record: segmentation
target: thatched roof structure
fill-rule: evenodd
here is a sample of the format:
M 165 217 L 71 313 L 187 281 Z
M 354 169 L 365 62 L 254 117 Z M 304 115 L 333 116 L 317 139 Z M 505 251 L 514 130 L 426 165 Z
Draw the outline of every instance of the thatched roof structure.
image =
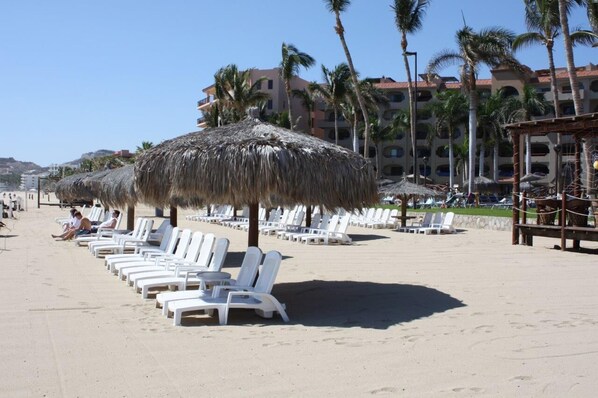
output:
M 227 203 L 237 206 L 250 205 L 250 224 L 249 245 L 257 245 L 257 204 L 290 206 L 295 204 L 320 205 L 330 209 L 340 207 L 349 210 L 370 205 L 378 201 L 374 172 L 369 162 L 356 153 L 314 137 L 250 119 L 242 122 L 192 133 L 166 141 L 142 153 L 137 159 L 135 166 L 136 186 L 146 202 L 158 206 L 166 204 L 173 198 L 190 198 L 207 203 Z
M 403 196 L 436 196 L 437 192 L 433 190 L 422 185 L 414 184 L 404 179 L 394 183 L 382 185 L 378 188 L 380 193 L 388 195 Z
M 62 201 L 72 201 L 81 200 L 90 201 L 94 199 L 94 195 L 89 188 L 85 186 L 84 179 L 92 175 L 92 172 L 87 172 L 85 173 L 80 173 L 65 177 L 56 183 L 55 192 L 56 196 Z
M 377 201 L 375 178 L 370 163 L 356 153 L 305 134 L 297 133 L 265 123 L 248 119 L 242 122 L 192 133 L 164 142 L 140 154 L 135 166 L 136 183 L 145 200 L 154 205 L 166 204 L 171 197 L 195 197 L 207 203 L 227 203 L 239 206 L 255 203 L 290 205 L 299 204 L 322 205 L 330 209 L 340 207 L 347 209 L 361 208 Z
M 96 193 L 97 197 L 105 206 L 114 207 L 134 207 L 138 201 L 138 197 L 136 191 L 134 181 L 134 170 L 133 165 L 128 165 L 122 167 L 110 170 L 101 178 L 99 190 Z

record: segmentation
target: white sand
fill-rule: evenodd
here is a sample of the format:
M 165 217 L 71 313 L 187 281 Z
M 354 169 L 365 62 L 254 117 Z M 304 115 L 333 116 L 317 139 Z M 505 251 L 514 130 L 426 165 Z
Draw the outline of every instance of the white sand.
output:
M 249 311 L 233 310 L 229 326 L 217 326 L 217 319 L 200 315 L 184 318 L 184 327 L 176 327 L 157 310 L 153 300 L 144 300 L 103 268 L 103 260 L 93 258 L 86 249 L 51 239 L 49 234 L 59 232 L 53 218 L 67 213 L 55 207 L 38 209 L 29 203 L 28 212 L 17 213 L 18 221 L 7 221 L 11 231 L 0 229 L 0 260 L 2 286 L 0 300 L 4 307 L 0 317 L 0 396 L 4 397 L 295 396 L 309 397 L 382 395 L 423 396 L 595 396 L 598 384 L 598 256 L 553 250 L 556 240 L 536 238 L 534 247 L 512 246 L 510 232 L 470 230 L 453 235 L 425 236 L 350 227 L 355 246 L 307 246 L 260 236 L 263 251 L 278 249 L 285 257 L 273 294 L 286 303 L 291 322 L 286 324 L 278 317 L 266 321 Z M 203 223 L 184 221 L 185 211 L 179 211 L 179 225 L 230 238 L 231 244 L 226 269 L 235 275 L 246 244 L 246 233 Z M 136 215 L 151 215 L 151 209 L 142 208 Z M 598 245 L 582 241 L 582 246 L 597 249 Z

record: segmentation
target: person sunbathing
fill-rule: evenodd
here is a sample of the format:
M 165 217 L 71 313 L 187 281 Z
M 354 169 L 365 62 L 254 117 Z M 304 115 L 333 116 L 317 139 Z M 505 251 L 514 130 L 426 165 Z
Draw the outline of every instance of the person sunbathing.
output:
M 60 235 L 52 235 L 52 237 L 61 240 L 68 240 L 72 239 L 76 236 L 91 233 L 91 229 L 92 227 L 91 223 L 89 219 L 83 216 L 81 212 L 77 211 L 75 214 L 75 218 L 79 221 L 74 223 L 79 226 L 74 226 L 70 228 L 64 233 Z
M 111 218 L 97 225 L 92 226 L 91 233 L 95 233 L 100 229 L 104 230 L 109 229 L 115 229 L 118 222 L 119 214 L 120 216 L 120 211 L 118 210 L 114 210 L 111 214 Z

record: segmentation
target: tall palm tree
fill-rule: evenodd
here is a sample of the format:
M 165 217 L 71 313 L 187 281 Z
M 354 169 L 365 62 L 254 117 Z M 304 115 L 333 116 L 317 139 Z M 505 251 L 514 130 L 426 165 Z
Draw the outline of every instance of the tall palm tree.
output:
M 598 2 L 593 0 L 584 0 L 584 4 L 587 10 L 588 19 L 594 33 L 598 35 Z M 593 44 L 594 47 L 598 46 L 598 44 Z
M 381 173 L 381 162 L 380 164 L 381 147 L 383 142 L 393 140 L 396 134 L 391 124 L 384 126 L 382 121 L 379 116 L 372 116 L 370 120 L 370 124 L 371 130 L 370 129 L 372 143 L 373 143 L 375 148 L 376 154 L 375 158 L 376 162 L 376 177 L 380 179 Z M 366 124 L 364 123 L 362 127 Z
M 290 129 L 293 130 L 295 122 L 292 115 L 292 107 L 291 96 L 292 92 L 291 87 L 291 82 L 293 78 L 297 76 L 300 68 L 303 67 L 307 69 L 314 65 L 315 61 L 308 53 L 300 52 L 293 44 L 287 44 L 283 42 L 282 45 L 282 58 L 280 66 L 281 68 L 281 76 L 284 82 L 288 106 L 288 115 L 290 122 Z
M 401 35 L 401 46 L 408 85 L 409 107 L 411 120 L 416 120 L 416 109 L 417 100 L 415 96 L 414 90 L 408 58 L 408 46 L 407 35 L 415 33 L 422 28 L 422 21 L 429 3 L 429 0 L 394 0 L 394 5 L 390 7 L 393 9 L 395 16 L 395 24 Z M 417 170 L 416 141 L 416 123 L 410 123 L 410 131 L 411 145 L 413 149 L 413 169 Z M 415 176 L 415 181 L 417 181 L 418 174 L 414 171 Z
M 350 78 L 350 71 L 347 64 L 341 63 L 332 70 L 327 69 L 324 65 L 321 66 L 324 82 L 323 86 L 316 83 L 309 84 L 309 87 L 313 92 L 322 97 L 333 110 L 334 116 L 335 142 L 338 146 L 338 114 L 342 101 L 344 100 L 347 88 L 347 82 Z
M 330 12 L 334 13 L 336 20 L 335 30 L 341 42 L 347 61 L 350 72 L 351 79 L 355 87 L 359 87 L 357 76 L 353 63 L 352 58 L 345 40 L 344 33 L 345 31 L 340 16 L 340 14 L 346 10 L 350 4 L 350 0 L 324 0 Z M 367 108 L 361 92 L 357 89 L 356 94 L 360 109 L 364 120 L 369 122 L 369 116 Z M 369 138 L 369 127 L 366 122 L 364 133 L 364 158 L 368 158 Z
M 381 106 L 386 106 L 388 103 L 388 99 L 381 90 L 377 89 L 371 82 L 367 80 L 359 80 L 359 85 L 357 90 L 351 82 L 347 82 L 347 89 L 344 102 L 341 107 L 345 119 L 352 123 L 353 151 L 359 152 L 359 134 L 357 134 L 359 124 L 363 123 L 364 125 L 360 132 L 364 134 L 366 124 L 359 116 L 358 112 L 355 112 L 358 103 L 357 96 L 358 91 L 362 96 L 369 115 L 379 116 Z M 375 119 L 371 116 L 370 123 Z M 369 154 L 369 148 L 367 153 Z
M 428 74 L 436 73 L 445 66 L 457 64 L 461 66 L 461 81 L 469 96 L 469 175 L 473 177 L 475 173 L 475 163 L 477 124 L 477 116 L 478 96 L 476 88 L 476 80 L 478 69 L 483 63 L 495 67 L 503 63 L 518 68 L 519 64 L 511 54 L 511 45 L 515 36 L 511 31 L 501 28 L 490 28 L 475 32 L 470 26 L 466 26 L 457 32 L 456 37 L 458 51 L 445 50 L 435 56 L 429 63 L 427 69 Z M 473 192 L 474 186 L 474 178 L 469 178 L 468 192 Z
M 453 187 L 454 183 L 455 166 L 454 157 L 454 137 L 456 128 L 467 121 L 468 113 L 468 106 L 467 99 L 464 94 L 458 91 L 447 91 L 438 92 L 436 95 L 436 101 L 430 103 L 429 107 L 436 119 L 435 130 L 437 135 L 444 131 L 448 131 L 449 173 L 450 171 L 449 182 L 449 187 Z
M 312 135 L 314 134 L 313 113 L 315 109 L 315 101 L 314 92 L 308 87 L 300 90 L 296 89 L 293 89 L 292 92 L 293 97 L 299 98 L 303 107 L 306 111 L 308 115 L 308 122 L 309 134 Z
M 232 115 L 233 121 L 238 121 L 244 118 L 248 109 L 257 105 L 261 102 L 266 101 L 270 96 L 266 93 L 259 91 L 261 84 L 266 78 L 262 77 L 253 82 L 251 80 L 251 69 L 240 71 L 236 65 L 231 64 L 218 70 L 214 76 L 215 82 L 215 96 L 224 108 L 232 109 Z

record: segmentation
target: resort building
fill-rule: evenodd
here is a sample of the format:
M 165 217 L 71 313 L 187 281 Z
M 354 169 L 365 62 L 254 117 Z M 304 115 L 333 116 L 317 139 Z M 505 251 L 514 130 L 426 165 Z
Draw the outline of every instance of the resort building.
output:
M 449 184 L 448 134 L 429 134 L 434 128 L 435 119 L 425 106 L 434 100 L 436 93 L 442 90 L 461 90 L 461 84 L 456 78 L 438 76 L 426 82 L 426 75 L 420 75 L 417 84 L 417 96 L 416 153 L 420 175 L 424 175 L 435 184 Z M 525 84 L 533 86 L 548 101 L 553 103 L 548 70 L 528 71 L 522 74 L 506 68 L 498 68 L 491 71 L 491 78 L 476 80 L 481 99 L 503 88 L 505 95 L 519 96 Z M 381 143 L 379 164 L 381 177 L 397 180 L 404 175 L 414 174 L 410 137 L 407 131 L 397 134 L 394 140 Z M 387 76 L 373 80 L 376 87 L 384 92 L 389 102 L 381 108 L 379 116 L 382 124 L 389 124 L 398 109 L 409 109 L 408 82 L 397 82 Z M 546 177 L 539 183 L 554 183 L 557 170 L 555 149 L 556 137 L 533 137 L 531 146 L 532 172 L 546 173 Z M 505 193 L 511 189 L 513 171 L 512 146 L 506 142 L 500 146 L 498 160 L 498 175 L 493 175 L 493 165 L 492 148 L 486 148 L 482 175 L 500 182 Z M 584 113 L 598 112 L 598 67 L 592 64 L 577 69 Z M 557 73 L 558 97 L 562 116 L 575 115 L 572 99 L 571 89 L 566 68 L 558 68 Z M 334 112 L 321 102 L 318 107 L 319 114 L 315 114 L 315 131 L 317 136 L 334 143 Z M 563 141 L 561 149 L 563 164 L 558 169 L 562 179 L 572 178 L 574 147 L 572 141 Z M 352 149 L 352 143 L 349 125 L 339 113 L 339 144 Z M 454 141 L 457 144 L 462 143 L 467 135 L 466 125 L 457 128 Z M 454 182 L 463 187 L 463 175 L 456 175 Z M 370 157 L 376 156 L 376 147 L 371 142 L 369 151 Z M 482 132 L 478 130 L 478 157 Z M 476 162 L 476 177 L 479 171 L 479 161 Z M 555 117 L 551 114 L 543 117 Z
M 29 171 L 31 172 L 26 172 L 21 175 L 21 183 L 19 187 L 20 190 L 24 190 L 37 189 L 38 187 L 38 183 L 41 178 L 47 177 L 48 173 L 42 173 L 40 174 L 33 171 Z
M 271 69 L 252 69 L 250 74 L 251 84 L 257 81 L 261 78 L 265 78 L 258 86 L 259 91 L 266 93 L 269 97 L 265 105 L 265 113 L 267 116 L 288 111 L 287 99 L 284 85 L 284 81 L 281 76 L 280 68 L 275 68 Z M 297 124 L 297 130 L 304 131 L 308 129 L 308 115 L 302 104 L 300 99 L 294 97 L 291 99 L 292 105 L 292 113 L 294 119 L 300 118 Z M 215 86 L 211 85 L 201 90 L 206 94 L 204 98 L 198 101 L 197 108 L 200 111 L 208 109 L 218 100 L 215 97 Z M 306 89 L 310 82 L 295 76 L 291 81 L 291 88 L 299 90 Z M 197 118 L 197 126 L 202 129 L 208 126 L 203 117 Z

